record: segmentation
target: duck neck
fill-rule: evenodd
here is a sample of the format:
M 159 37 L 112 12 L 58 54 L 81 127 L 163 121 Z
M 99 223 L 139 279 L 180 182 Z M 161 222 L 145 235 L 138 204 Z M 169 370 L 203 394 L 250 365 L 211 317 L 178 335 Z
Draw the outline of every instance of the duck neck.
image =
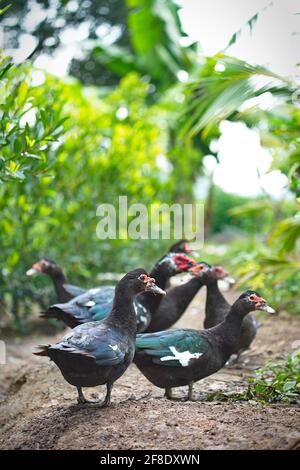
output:
M 240 335 L 241 331 L 242 322 L 244 317 L 236 312 L 233 305 L 223 322 L 212 328 L 207 331 L 212 333 L 215 339 L 220 346 L 225 356 L 228 357 L 235 351 L 238 345 Z
M 207 289 L 207 296 L 206 303 L 205 312 L 211 316 L 215 311 L 216 313 L 219 308 L 224 306 L 225 308 L 229 306 L 228 302 L 226 300 L 220 290 L 218 285 L 218 281 L 217 280 L 213 280 L 211 281 L 206 283 Z
M 198 292 L 203 285 L 203 281 L 198 277 L 194 277 L 188 282 L 175 287 L 168 292 L 166 299 L 172 301 L 173 299 L 176 301 L 177 313 L 179 316 L 184 312 L 192 300 Z
M 156 283 L 161 289 L 165 289 L 168 281 L 172 275 L 171 271 L 162 263 L 162 264 L 157 263 L 153 268 L 150 273 L 150 276 L 154 278 Z
M 63 285 L 68 283 L 68 281 L 61 268 L 59 268 L 53 273 L 49 274 L 53 282 L 58 302 L 65 302 L 69 301 L 72 297 L 71 295 L 66 292 Z
M 167 282 L 172 275 L 173 275 L 171 271 L 162 263 L 161 264 L 157 263 L 151 271 L 150 276 L 154 278 L 157 286 L 164 290 L 166 288 Z M 147 292 L 142 294 L 138 298 L 140 302 L 153 313 L 156 311 L 163 297 L 164 296 L 158 295 L 154 295 Z
M 127 292 L 126 290 L 122 291 L 116 288 L 114 300 L 112 310 L 108 317 L 107 316 L 106 322 L 112 325 L 112 326 L 120 328 L 122 331 L 126 331 L 127 334 L 134 337 L 136 334 L 137 323 L 136 322 L 136 314 L 134 309 L 133 302 L 135 296 L 131 292 Z

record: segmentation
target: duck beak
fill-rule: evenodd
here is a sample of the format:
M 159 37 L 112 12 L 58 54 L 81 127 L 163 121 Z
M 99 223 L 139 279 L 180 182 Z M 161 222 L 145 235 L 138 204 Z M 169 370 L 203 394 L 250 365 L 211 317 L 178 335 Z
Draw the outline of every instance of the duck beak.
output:
M 195 258 L 198 258 L 199 256 L 199 252 L 193 250 L 189 252 L 189 255 Z
M 36 274 L 42 272 L 42 266 L 40 261 L 39 261 L 35 263 L 34 263 L 30 269 L 26 271 L 26 275 L 29 276 L 35 275 Z
M 29 276 L 30 276 L 34 275 L 38 273 L 38 270 L 32 267 L 31 269 L 30 267 L 30 269 L 26 271 L 26 275 Z
M 224 277 L 223 280 L 224 281 L 230 286 L 228 287 L 233 287 L 231 286 L 235 285 L 236 281 L 233 277 L 227 275 L 227 276 Z
M 184 246 L 184 253 L 189 254 L 191 256 L 196 257 L 198 256 L 198 252 L 193 249 L 190 245 L 189 243 L 185 243 Z
M 257 305 L 257 309 L 263 311 L 264 311 L 272 315 L 276 314 L 276 311 L 271 307 L 267 304 L 267 302 L 263 301 L 265 302 L 261 302 L 260 305 Z
M 166 292 L 162 289 L 157 286 L 154 282 L 148 282 L 146 286 L 146 292 L 150 292 L 156 295 L 166 295 Z

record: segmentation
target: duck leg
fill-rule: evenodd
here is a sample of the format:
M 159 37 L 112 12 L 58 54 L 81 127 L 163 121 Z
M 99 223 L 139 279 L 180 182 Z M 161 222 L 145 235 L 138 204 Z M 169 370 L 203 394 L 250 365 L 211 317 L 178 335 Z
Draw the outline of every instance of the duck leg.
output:
M 225 365 L 230 368 L 230 367 L 234 368 L 238 363 L 239 359 L 241 353 L 237 353 L 239 354 L 233 354 L 226 363 Z
M 166 388 L 165 391 L 165 397 L 170 400 L 173 400 L 172 391 L 172 389 L 170 388 Z
M 191 382 L 188 387 L 188 398 L 186 398 L 190 401 L 193 401 L 193 382 Z
M 89 402 L 84 396 L 83 392 L 81 387 L 77 387 L 78 395 L 77 401 L 79 405 L 85 404 Z
M 190 398 L 186 397 L 184 398 L 178 397 L 174 397 L 172 393 L 172 388 L 166 388 L 165 391 L 165 397 L 170 400 L 175 401 L 186 401 Z
M 102 402 L 99 400 L 95 401 L 87 400 L 84 396 L 81 387 L 77 387 L 78 394 L 78 398 L 77 400 L 78 404 L 82 405 L 83 404 L 87 404 L 91 406 L 96 406 L 102 408 L 106 407 L 110 405 L 111 396 L 112 384 L 106 384 L 107 390 L 106 396 Z
M 102 408 L 110 406 L 111 400 L 111 392 L 113 385 L 113 384 L 108 383 L 106 384 L 107 390 L 107 392 L 105 397 L 102 403 L 95 405 Z

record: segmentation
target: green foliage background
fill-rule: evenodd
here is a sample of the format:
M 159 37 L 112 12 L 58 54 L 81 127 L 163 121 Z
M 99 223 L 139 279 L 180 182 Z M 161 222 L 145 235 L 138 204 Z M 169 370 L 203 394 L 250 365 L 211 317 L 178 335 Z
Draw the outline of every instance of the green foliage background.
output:
M 119 240 L 99 241 L 96 236 L 96 208 L 101 202 L 117 204 L 119 195 L 127 195 L 129 204 L 140 202 L 146 205 L 156 203 L 193 202 L 195 182 L 203 172 L 202 162 L 204 155 L 213 154 L 209 144 L 220 136 L 219 124 L 225 119 L 242 122 L 259 133 L 262 145 L 269 149 L 273 157 L 272 169 L 277 169 L 289 178 L 289 201 L 274 201 L 267 195 L 249 199 L 214 188 L 212 202 L 212 215 L 208 240 L 200 258 L 222 263 L 238 277 L 241 287 L 259 288 L 278 307 L 299 313 L 299 247 L 300 225 L 299 211 L 300 151 L 300 118 L 298 86 L 290 78 L 280 77 L 264 67 L 251 64 L 223 53 L 210 57 L 202 57 L 195 44 L 183 47 L 181 39 L 185 36 L 180 23 L 177 6 L 170 0 L 127 0 L 123 18 L 111 11 L 94 17 L 85 56 L 79 64 L 72 63 L 70 71 L 83 81 L 69 77 L 64 80 L 45 74 L 39 85 L 35 85 L 37 74 L 31 61 L 15 67 L 3 53 L 0 62 L 0 247 L 0 296 L 1 320 L 20 328 L 26 325 L 25 317 L 39 304 L 45 307 L 51 300 L 51 289 L 47 279 L 26 279 L 25 272 L 40 256 L 48 256 L 67 269 L 71 282 L 89 286 L 97 284 L 97 273 L 102 272 L 122 272 L 138 265 L 148 268 L 167 248 L 170 242 L 161 240 Z M 68 1 L 60 2 L 53 22 L 39 24 L 33 34 L 39 42 L 34 54 L 49 49 L 47 39 L 53 36 L 58 44 L 61 30 L 55 26 L 57 19 L 65 19 L 73 25 L 79 25 L 84 17 L 68 12 Z M 112 25 L 117 25 L 122 33 L 115 43 L 108 45 L 95 36 L 95 28 L 107 20 Z M 248 99 L 258 97 L 267 92 L 278 98 L 268 110 L 246 105 Z M 5 27 L 9 32 L 12 13 L 16 12 L 21 16 L 28 7 L 27 2 L 16 2 Z M 224 235 L 226 248 L 223 254 L 212 253 L 214 244 Z M 94 4 L 84 13 L 92 19 Z M 88 87 L 81 82 L 107 86 Z M 187 82 L 177 78 L 186 72 Z

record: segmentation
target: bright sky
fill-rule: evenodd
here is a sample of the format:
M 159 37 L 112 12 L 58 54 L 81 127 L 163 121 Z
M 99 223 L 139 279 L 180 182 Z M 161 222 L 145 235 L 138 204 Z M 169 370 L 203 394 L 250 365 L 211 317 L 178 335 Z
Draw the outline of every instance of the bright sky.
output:
M 264 8 L 255 24 L 251 34 L 246 26 L 235 44 L 227 52 L 233 55 L 251 62 L 266 65 L 274 71 L 285 76 L 292 75 L 294 79 L 300 79 L 296 65 L 300 60 L 299 36 L 300 32 L 300 15 L 294 14 L 300 12 L 300 0 L 250 0 L 176 0 L 182 7 L 180 14 L 184 29 L 193 40 L 199 41 L 205 55 L 215 54 L 226 47 L 233 33 L 237 31 L 246 24 L 247 20 Z M 286 177 L 277 171 L 268 172 L 271 160 L 269 152 L 261 147 L 258 135 L 241 123 L 224 122 L 221 126 L 222 134 L 218 144 L 220 163 L 215 170 L 214 182 L 225 190 L 245 195 L 255 195 L 265 191 L 274 197 L 279 198 L 283 196 L 287 182 Z M 212 167 L 212 161 L 208 156 L 206 165 L 209 172 Z M 258 174 L 263 175 L 259 179 Z
M 300 22 L 300 4 L 299 0 L 212 0 L 176 0 L 182 7 L 180 14 L 184 30 L 192 39 L 200 42 L 204 55 L 210 55 L 215 54 L 226 47 L 232 34 L 244 26 L 251 16 L 261 11 L 258 20 L 255 24 L 251 33 L 246 26 L 236 43 L 226 52 L 254 63 L 266 65 L 274 71 L 285 76 L 289 75 L 300 81 L 300 73 L 296 66 L 300 61 L 300 50 L 299 46 Z M 275 197 L 282 197 L 286 184 L 286 178 L 277 172 L 270 173 L 258 179 L 258 174 L 262 174 L 268 171 L 271 159 L 267 151 L 260 146 L 258 135 L 248 129 L 243 124 L 226 122 L 221 125 L 222 135 L 218 145 L 220 162 L 215 171 L 215 182 L 225 190 L 245 195 L 255 195 L 260 193 L 262 188 Z M 66 75 L 69 62 L 76 52 L 80 49 L 80 45 L 87 35 L 86 25 L 82 24 L 79 28 L 66 30 L 62 41 L 65 47 L 56 53 L 56 57 L 52 58 L 43 54 L 35 61 L 37 66 L 59 76 Z M 28 44 L 33 39 L 28 35 L 24 35 L 22 47 L 14 57 L 23 61 L 24 49 L 33 49 L 35 44 Z M 208 170 L 211 165 L 211 160 L 207 159 Z

